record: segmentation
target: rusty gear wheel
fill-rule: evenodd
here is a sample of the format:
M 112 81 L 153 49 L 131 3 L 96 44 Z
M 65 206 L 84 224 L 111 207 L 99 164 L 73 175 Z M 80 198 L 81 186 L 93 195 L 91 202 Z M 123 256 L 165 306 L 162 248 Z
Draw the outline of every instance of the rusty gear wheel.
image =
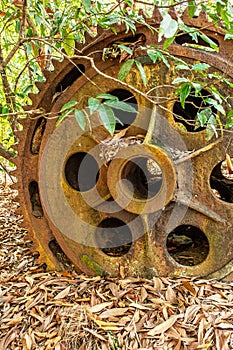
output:
M 193 123 L 202 101 L 199 97 L 189 96 L 183 109 L 176 97 L 174 87 L 171 83 L 181 72 L 175 69 L 171 60 L 169 69 L 163 62 L 152 63 L 146 55 L 145 45 L 159 45 L 156 31 L 152 32 L 146 25 L 138 24 L 135 37 L 126 32 L 123 26 L 116 27 L 117 36 L 111 31 L 99 30 L 97 38 L 87 37 L 85 45 L 77 45 L 78 59 L 54 62 L 54 72 L 45 72 L 46 82 L 37 84 L 40 93 L 30 96 L 33 103 L 31 109 L 40 109 L 57 117 L 62 106 L 71 100 L 78 101 L 80 109 L 87 107 L 87 98 L 101 93 L 109 93 L 135 106 L 137 112 L 119 113 L 118 117 L 125 125 L 117 124 L 117 129 L 121 131 L 122 138 L 106 141 L 108 134 L 101 126 L 97 115 L 92 121 L 92 130 L 84 133 L 72 117 L 66 119 L 56 128 L 56 118 L 32 117 L 23 121 L 23 130 L 19 136 L 17 167 L 18 188 L 23 215 L 41 262 L 46 263 L 48 269 L 66 269 L 68 261 L 84 273 L 117 276 L 120 271 L 130 275 L 151 276 L 158 275 L 181 276 L 199 276 L 229 280 L 233 280 L 233 217 L 232 178 L 226 178 L 224 171 L 226 152 L 233 158 L 232 136 L 228 133 L 206 142 L 206 128 L 195 129 Z M 169 49 L 170 54 L 191 64 L 201 62 L 209 63 L 212 70 L 231 80 L 232 76 L 232 46 L 224 38 L 224 34 L 206 19 L 203 13 L 190 20 L 185 12 L 182 19 L 187 25 L 201 29 L 219 47 L 219 53 L 213 52 L 201 38 L 196 47 L 188 34 L 180 34 Z M 134 53 L 141 61 L 147 76 L 147 86 L 144 87 L 137 68 L 132 68 L 124 84 L 116 81 L 120 67 L 119 57 L 111 57 L 111 49 L 116 41 L 126 43 L 140 42 Z M 231 95 L 224 84 L 199 77 L 208 84 L 218 84 L 218 89 L 226 99 Z M 159 12 L 155 9 L 153 16 L 148 22 L 153 27 L 158 27 L 161 20 Z M 84 57 L 92 57 L 96 67 Z M 202 95 L 206 96 L 207 92 L 203 87 Z M 143 94 L 137 94 L 135 90 L 141 90 Z M 183 78 L 188 72 L 182 71 Z M 114 152 L 109 155 L 109 149 Z

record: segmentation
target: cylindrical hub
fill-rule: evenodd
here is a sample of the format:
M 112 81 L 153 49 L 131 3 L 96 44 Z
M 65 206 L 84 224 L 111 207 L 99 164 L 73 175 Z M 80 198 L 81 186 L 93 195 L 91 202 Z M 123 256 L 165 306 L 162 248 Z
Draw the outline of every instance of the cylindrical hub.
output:
M 126 210 L 136 214 L 152 213 L 161 209 L 173 198 L 176 187 L 176 172 L 172 161 L 167 153 L 157 146 L 151 145 L 141 144 L 131 146 L 122 150 L 110 164 L 107 176 L 107 181 L 110 192 L 112 196 L 119 205 Z

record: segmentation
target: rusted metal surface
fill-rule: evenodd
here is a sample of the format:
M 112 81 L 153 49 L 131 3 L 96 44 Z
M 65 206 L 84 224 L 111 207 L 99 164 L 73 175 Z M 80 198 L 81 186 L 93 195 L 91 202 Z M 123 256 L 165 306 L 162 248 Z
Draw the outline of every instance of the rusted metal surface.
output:
M 99 95 L 99 91 L 125 97 L 131 96 L 131 101 L 137 105 L 137 114 L 129 116 L 129 122 L 121 141 L 125 143 L 108 162 L 102 156 L 101 142 L 108 137 L 97 116 L 93 120 L 93 132 L 83 132 L 73 118 L 68 118 L 56 129 L 55 119 L 28 119 L 24 121 L 18 148 L 17 175 L 21 207 L 33 241 L 40 255 L 40 261 L 46 264 L 48 269 L 65 269 L 67 261 L 61 250 L 77 268 L 89 274 L 108 274 L 116 276 L 124 270 L 126 274 L 146 276 L 163 275 L 175 275 L 198 276 L 232 280 L 233 262 L 233 201 L 219 190 L 219 183 L 225 185 L 225 181 L 233 181 L 225 178 L 221 167 L 227 152 L 233 159 L 232 138 L 229 133 L 219 137 L 219 142 L 206 141 L 206 130 L 194 131 L 186 120 L 183 124 L 171 82 L 177 75 L 172 64 L 170 69 L 161 63 L 154 64 L 146 59 L 144 48 L 137 50 L 138 57 L 144 57 L 148 85 L 144 88 L 137 69 L 132 69 L 126 80 L 128 87 L 98 74 L 85 59 L 76 59 L 77 70 L 69 61 L 54 62 L 54 72 L 46 74 L 46 82 L 38 85 L 40 93 L 31 96 L 34 108 L 41 108 L 56 115 L 62 106 L 70 100 L 79 100 L 79 108 L 86 108 L 88 97 Z M 202 61 L 208 63 L 213 69 L 232 78 L 232 45 L 225 41 L 223 33 L 210 25 L 203 14 L 197 18 L 190 19 L 185 15 L 184 22 L 195 27 L 207 27 L 204 32 L 218 43 L 219 53 L 206 52 L 185 45 L 187 38 L 183 37 L 181 42 L 175 42 L 170 48 L 170 53 L 191 63 Z M 125 33 L 125 28 L 119 26 L 117 38 L 111 31 L 101 31 L 95 40 L 87 37 L 85 46 L 78 46 L 84 56 L 92 53 L 99 70 L 110 77 L 117 78 L 120 66 L 119 60 L 102 59 L 103 50 L 117 40 L 127 40 L 130 35 Z M 143 37 L 146 45 L 158 45 L 157 35 L 144 26 L 139 25 L 136 32 Z M 144 92 L 149 91 L 150 100 L 131 89 L 130 85 Z M 157 27 L 159 23 L 159 16 L 156 10 L 150 24 Z M 224 85 L 217 86 L 224 97 L 230 94 Z M 150 99 L 158 100 L 158 96 L 162 96 L 162 102 L 155 108 Z M 186 114 L 194 120 L 196 111 L 190 112 L 187 106 Z M 132 137 L 141 141 L 127 146 Z M 200 103 L 194 99 L 193 104 Z

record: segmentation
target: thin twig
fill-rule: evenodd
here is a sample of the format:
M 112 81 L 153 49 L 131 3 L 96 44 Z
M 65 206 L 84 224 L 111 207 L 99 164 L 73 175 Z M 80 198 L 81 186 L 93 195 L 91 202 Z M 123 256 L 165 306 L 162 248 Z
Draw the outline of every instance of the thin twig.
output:
M 0 157 L 2 157 L 10 161 L 14 158 L 15 158 L 16 154 L 11 151 L 10 151 L 6 148 L 0 143 Z
M 150 120 L 148 128 L 146 135 L 146 136 L 143 143 L 146 144 L 147 144 L 151 143 L 153 136 L 156 119 L 156 115 L 157 107 L 158 106 L 154 105 L 152 111 Z
M 222 138 L 218 138 L 217 140 L 191 153 L 190 154 L 175 161 L 175 164 L 179 164 L 198 156 L 201 154 L 206 152 L 210 150 L 216 146 L 216 145 L 222 141 Z
M 26 20 L 26 14 L 27 4 L 27 0 L 24 0 L 23 2 L 22 13 L 22 17 L 19 34 L 18 40 L 11 51 L 6 58 L 2 63 L 2 67 L 6 67 L 11 60 L 22 44 L 24 38 L 25 38 Z
M 4 172 L 8 175 L 12 183 L 14 183 L 14 179 L 13 178 L 10 174 L 6 167 L 0 162 L 0 166 Z M 5 176 L 5 183 L 7 181 Z

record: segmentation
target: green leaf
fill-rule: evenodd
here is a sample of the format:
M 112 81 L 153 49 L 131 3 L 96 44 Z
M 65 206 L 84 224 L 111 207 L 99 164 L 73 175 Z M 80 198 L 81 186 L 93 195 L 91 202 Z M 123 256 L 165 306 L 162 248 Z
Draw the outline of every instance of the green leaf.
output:
M 65 111 L 64 111 L 58 119 L 56 123 L 56 126 L 60 125 L 63 120 L 70 114 L 72 110 L 67 110 Z
M 10 112 L 10 111 L 9 107 L 5 106 L 2 108 L 2 114 L 6 114 Z
M 96 111 L 100 104 L 100 101 L 96 98 L 95 98 L 92 97 L 88 99 L 88 107 L 90 111 L 90 114 L 94 113 Z
M 100 118 L 103 123 L 104 126 L 111 135 L 113 135 L 115 130 L 116 121 L 112 108 L 109 107 L 109 106 L 102 104 L 101 104 L 98 109 L 99 114 Z
M 233 109 L 231 109 L 228 113 L 227 118 L 227 122 L 225 126 L 226 129 L 231 128 L 233 128 Z
M 96 97 L 96 98 L 110 100 L 118 100 L 118 97 L 115 96 L 110 94 L 98 94 Z
M 126 33 L 130 30 L 133 32 L 131 33 L 135 33 L 136 29 L 134 21 L 130 18 L 130 17 L 126 16 L 122 18 L 125 24 L 126 28 Z
M 118 34 L 116 28 L 113 26 L 110 27 L 110 28 L 115 35 L 117 35 Z
M 68 33 L 68 35 L 66 35 L 63 39 L 62 45 L 65 51 L 68 56 L 73 56 L 75 51 L 75 41 L 74 37 L 72 33 Z
M 137 113 L 137 111 L 131 104 L 121 101 L 117 101 L 109 100 L 104 102 L 104 105 L 106 105 L 112 108 L 125 111 L 126 112 L 133 113 Z
M 217 138 L 218 136 L 216 129 L 216 119 L 214 115 L 212 114 L 208 121 L 206 131 L 206 138 L 208 141 L 215 135 Z
M 210 45 L 210 47 L 216 51 L 217 53 L 219 50 L 219 48 L 217 44 L 211 40 L 208 36 L 203 33 L 199 32 L 200 37 L 206 42 Z
M 188 0 L 188 17 L 191 18 L 194 16 L 197 8 L 197 6 L 194 0 L 190 0 L 189 2 Z
M 205 99 L 205 102 L 211 105 L 218 110 L 221 114 L 226 115 L 226 113 L 224 109 L 221 104 L 217 103 L 219 102 L 217 101 L 212 98 L 209 98 Z
M 63 105 L 60 111 L 62 112 L 69 109 L 69 110 L 77 104 L 77 101 L 72 100 Z
M 176 37 L 175 35 L 170 38 L 166 38 L 163 45 L 163 50 L 167 50 L 170 45 L 172 44 Z
M 202 85 L 198 83 L 192 82 L 192 85 L 195 90 L 195 97 L 198 97 L 200 92 L 202 89 Z
M 91 11 L 93 14 L 93 11 L 94 13 L 93 8 L 91 4 L 91 0 L 82 0 L 82 3 L 86 11 L 86 12 L 90 13 Z
M 32 84 L 30 84 L 24 88 L 23 93 L 26 94 L 30 91 L 31 91 L 34 85 Z
M 208 120 L 212 114 L 212 111 L 210 107 L 208 107 L 204 109 L 197 113 L 197 120 L 199 123 L 202 128 Z
M 179 88 L 180 100 L 181 105 L 184 110 L 185 107 L 185 103 L 186 99 L 190 93 L 191 91 L 191 87 L 190 83 L 186 83 L 182 84 Z
M 192 67 L 192 70 L 197 71 L 202 71 L 207 69 L 211 66 L 209 64 L 203 63 L 196 63 L 198 64 L 194 64 Z
M 210 89 L 211 93 L 217 101 L 221 104 L 224 98 L 224 96 L 222 96 L 218 90 L 217 90 L 215 86 L 209 86 L 209 91 Z
M 133 54 L 133 50 L 129 47 L 122 44 L 119 44 L 118 47 L 123 51 L 125 51 L 131 55 Z
M 76 109 L 75 108 L 74 113 L 75 118 L 79 125 L 82 130 L 85 131 L 86 125 L 86 119 L 85 114 L 81 111 Z
M 188 65 L 180 64 L 176 66 L 176 69 L 181 70 L 189 70 L 190 69 Z
M 199 35 L 198 31 L 190 31 L 188 32 L 192 39 L 192 41 L 196 42 L 198 45 L 198 33 Z
M 26 36 L 29 37 L 33 37 L 34 36 L 34 32 L 32 28 L 30 27 L 28 27 L 26 31 Z
M 32 51 L 32 47 L 30 43 L 29 42 L 25 42 L 27 43 L 24 43 L 24 45 L 26 48 L 26 52 L 28 56 L 30 55 Z M 36 52 L 38 51 L 36 46 L 35 47 L 34 52 L 37 56 L 38 53 Z
M 176 84 L 181 83 L 188 82 L 190 81 L 186 78 L 180 77 L 179 78 L 175 78 L 172 82 L 172 84 Z
M 100 25 L 101 25 L 105 28 L 109 27 L 114 24 L 118 23 L 120 20 L 119 16 L 118 16 L 114 14 L 115 15 L 113 15 L 100 19 Z M 110 28 L 114 31 L 113 27 Z
M 123 126 L 124 126 L 124 124 L 119 118 L 115 116 L 115 119 L 117 123 Z
M 162 36 L 164 36 L 166 38 L 172 38 L 176 33 L 178 29 L 178 24 L 176 20 L 174 20 L 167 12 L 163 18 L 162 22 L 160 24 L 159 33 L 159 37 L 158 41 L 161 41 Z
M 157 51 L 157 53 L 159 60 L 161 60 L 169 69 L 170 67 L 170 65 L 166 57 L 165 58 L 165 54 L 164 56 L 160 51 Z
M 233 33 L 231 34 L 232 33 L 227 33 L 224 38 L 224 40 L 232 40 L 233 38 Z
M 136 59 L 135 62 L 140 74 L 142 80 L 145 87 L 147 84 L 147 77 L 143 66 L 140 61 Z
M 147 51 L 147 55 L 149 56 L 153 63 L 157 63 L 156 62 L 158 58 L 158 52 L 159 51 L 150 49 L 148 50 Z
M 150 58 L 154 64 L 155 62 L 156 64 L 157 59 L 158 61 L 162 61 L 169 69 L 170 65 L 167 59 L 161 52 L 162 51 L 156 50 L 147 50 L 147 53 Z
M 15 23 L 15 29 L 16 33 L 19 33 L 20 29 L 20 25 L 21 23 L 18 19 Z
M 120 70 L 118 74 L 118 79 L 122 81 L 123 80 L 125 79 L 133 65 L 135 61 L 134 59 L 130 59 L 123 63 L 123 64 L 120 69 Z

